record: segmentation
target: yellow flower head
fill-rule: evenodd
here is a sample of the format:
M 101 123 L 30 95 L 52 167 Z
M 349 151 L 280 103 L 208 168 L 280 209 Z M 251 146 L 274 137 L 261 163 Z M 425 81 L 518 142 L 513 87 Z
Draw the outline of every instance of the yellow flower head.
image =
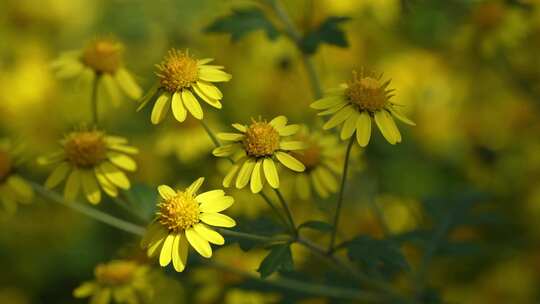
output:
M 130 188 L 129 180 L 123 171 L 136 171 L 137 165 L 130 155 L 139 153 L 137 149 L 128 145 L 127 139 L 120 137 L 108 135 L 102 131 L 86 129 L 69 133 L 60 143 L 62 149 L 48 156 L 39 158 L 38 162 L 42 164 L 58 164 L 45 183 L 46 188 L 54 188 L 67 178 L 64 190 L 65 199 L 70 201 L 76 198 L 81 187 L 89 203 L 96 204 L 101 201 L 101 193 L 100 188 L 108 195 L 114 197 L 118 196 L 118 188 L 126 190 Z
M 284 140 L 281 138 L 293 135 L 299 130 L 299 125 L 287 125 L 287 118 L 284 116 L 278 116 L 269 122 L 253 120 L 250 125 L 234 124 L 232 126 L 241 133 L 222 133 L 218 134 L 218 138 L 224 141 L 232 142 L 213 150 L 213 154 L 218 157 L 232 157 L 235 163 L 224 178 L 223 187 L 229 187 L 233 180 L 236 178 L 235 186 L 239 189 L 244 188 L 249 182 L 252 193 L 257 193 L 262 190 L 265 179 L 273 189 L 279 188 L 279 178 L 274 160 L 278 161 L 286 167 L 297 172 L 301 172 L 305 170 L 305 165 L 288 152 L 304 149 L 304 144 L 298 141 Z
M 374 118 L 375 122 L 382 134 L 389 143 L 394 144 L 401 142 L 401 134 L 394 121 L 394 117 L 409 125 L 415 125 L 413 122 L 402 114 L 397 104 L 390 102 L 392 90 L 387 89 L 391 81 L 382 81 L 382 75 L 376 75 L 373 73 L 364 73 L 363 70 L 359 76 L 355 71 L 351 81 L 339 88 L 329 91 L 322 99 L 318 100 L 311 104 L 311 108 L 318 110 L 322 110 L 318 115 L 332 115 L 330 119 L 323 125 L 324 130 L 330 129 L 342 124 L 340 136 L 342 140 L 348 139 L 356 133 L 356 138 L 359 145 L 365 147 L 369 142 L 371 135 L 371 119 Z
M 324 135 L 318 132 L 314 132 L 310 133 L 307 128 L 303 128 L 300 133 L 295 138 L 304 143 L 306 148 L 302 151 L 296 151 L 292 153 L 294 157 L 303 163 L 306 168 L 304 172 L 294 175 L 295 181 L 294 187 L 300 198 L 305 199 L 309 199 L 313 190 L 321 197 L 325 198 L 331 193 L 337 192 L 338 186 L 338 181 L 337 177 L 341 169 L 341 165 L 343 160 L 342 150 L 338 149 L 337 140 L 334 136 L 328 135 Z
M 149 257 L 159 255 L 159 263 L 163 268 L 172 263 L 175 271 L 182 272 L 186 267 L 189 244 L 202 256 L 208 258 L 212 256 L 212 250 L 210 243 L 217 245 L 224 245 L 224 238 L 209 226 L 226 227 L 232 227 L 236 225 L 233 219 L 220 213 L 231 206 L 235 200 L 230 196 L 225 195 L 224 190 L 213 190 L 198 194 L 196 193 L 204 182 L 204 178 L 199 178 L 184 190 L 173 190 L 170 186 L 162 185 L 157 188 L 161 198 L 155 220 L 148 228 L 141 242 L 141 246 L 146 249 Z
M 18 203 L 22 203 L 24 204 L 29 203 L 33 200 L 34 193 L 31 187 L 26 180 L 16 173 L 16 168 L 20 161 L 18 157 L 16 149 L 6 140 L 0 140 L 0 203 L 2 203 L 4 209 L 8 214 L 12 214 L 16 212 Z
M 97 38 L 89 42 L 83 50 L 68 52 L 63 54 L 51 64 L 56 73 L 59 78 L 78 78 L 89 85 L 94 81 L 99 81 L 98 85 L 103 87 L 113 104 L 118 105 L 120 98 L 120 91 L 123 91 L 130 99 L 138 99 L 142 96 L 142 91 L 132 75 L 123 65 L 123 55 L 124 47 L 122 43 L 110 37 Z
M 152 298 L 153 290 L 150 279 L 148 266 L 142 265 L 136 262 L 128 260 L 114 260 L 106 264 L 98 264 L 94 270 L 95 280 L 84 283 L 74 290 L 73 294 L 77 298 L 84 298 L 91 297 L 91 303 L 109 304 L 114 298 L 114 303 L 139 304 L 145 303 Z
M 223 71 L 224 66 L 212 65 L 207 65 L 214 59 L 204 59 L 198 60 L 194 58 L 187 52 L 172 49 L 160 64 L 156 65 L 157 69 L 158 84 L 146 95 L 138 109 L 143 108 L 155 95 L 158 96 L 151 113 L 151 122 L 158 125 L 167 115 L 171 107 L 173 115 L 177 121 L 184 122 L 187 116 L 187 112 L 197 119 L 203 119 L 203 112 L 199 99 L 218 109 L 222 108 L 221 100 L 223 96 L 221 92 L 213 83 L 216 82 L 226 82 L 231 79 L 231 75 Z

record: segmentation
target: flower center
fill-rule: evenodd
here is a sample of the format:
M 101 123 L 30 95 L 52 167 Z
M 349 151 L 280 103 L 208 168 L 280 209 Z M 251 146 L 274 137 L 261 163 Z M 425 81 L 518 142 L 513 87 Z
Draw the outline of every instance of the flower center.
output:
M 158 218 L 159 222 L 171 231 L 177 232 L 188 229 L 190 227 L 199 222 L 199 205 L 195 200 L 194 196 L 187 192 L 178 192 L 175 196 L 162 202 L 157 206 L 159 207 Z
M 168 52 L 167 57 L 163 60 L 161 64 L 157 65 L 158 72 L 157 73 L 161 86 L 170 92 L 174 92 L 179 91 L 184 88 L 190 87 L 198 78 L 198 67 L 197 62 L 194 58 L 190 57 L 188 53 L 173 49 Z
M 473 22 L 477 24 L 479 28 L 487 30 L 492 29 L 500 25 L 503 19 L 506 12 L 504 6 L 499 3 L 493 3 L 485 2 L 487 3 L 480 4 L 475 10 L 472 15 Z
M 103 161 L 106 157 L 107 148 L 103 137 L 103 133 L 96 131 L 83 131 L 81 132 L 72 132 L 67 138 L 64 145 L 64 149 L 67 160 L 77 167 L 86 168 L 93 167 Z
M 99 73 L 107 73 L 112 74 L 116 72 L 121 65 L 123 48 L 122 44 L 111 39 L 96 39 L 89 44 L 83 51 L 82 59 L 83 63 Z
M 132 279 L 136 269 L 137 269 L 137 264 L 133 262 L 129 261 L 113 261 L 107 264 L 99 264 L 95 269 L 95 276 L 97 280 L 100 284 L 109 285 L 121 285 L 129 283 Z
M 359 106 L 360 110 L 366 110 L 371 112 L 383 109 L 388 100 L 385 84 L 381 83 L 379 79 L 369 76 L 358 78 L 357 74 L 353 72 L 353 79 L 348 83 L 348 87 L 345 93 L 349 101 Z
M 260 157 L 271 156 L 279 147 L 280 138 L 279 134 L 275 128 L 269 124 L 265 122 L 253 122 L 247 130 L 245 134 L 245 138 L 243 142 L 245 150 L 249 156 Z
M 293 156 L 300 161 L 305 165 L 306 169 L 305 171 L 309 171 L 313 169 L 319 165 L 321 160 L 321 149 L 320 145 L 312 141 L 305 140 L 303 141 L 307 144 L 307 148 L 301 152 L 292 152 Z
M 0 151 L 0 182 L 4 181 L 10 173 L 12 168 L 11 159 L 8 153 L 4 151 Z

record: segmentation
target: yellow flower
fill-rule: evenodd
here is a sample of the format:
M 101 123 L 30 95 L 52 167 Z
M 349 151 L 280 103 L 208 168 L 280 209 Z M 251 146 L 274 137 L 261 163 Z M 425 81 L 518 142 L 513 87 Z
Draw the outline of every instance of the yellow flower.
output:
M 394 117 L 407 124 L 412 125 L 416 124 L 404 116 L 400 110 L 398 105 L 390 101 L 392 90 L 387 90 L 390 80 L 385 82 L 381 81 L 382 74 L 378 76 L 372 73 L 365 73 L 362 71 L 359 78 L 356 72 L 353 72 L 353 78 L 350 82 L 328 92 L 325 97 L 311 104 L 311 108 L 323 111 L 318 114 L 322 116 L 329 115 L 333 116 L 322 126 L 325 130 L 333 128 L 343 123 L 340 135 L 341 140 L 349 139 L 356 131 L 356 138 L 359 145 L 365 147 L 369 142 L 371 135 L 371 119 L 373 118 L 381 133 L 390 144 L 395 144 L 401 142 L 401 134 L 394 121 Z
M 308 128 L 304 128 L 295 138 L 305 144 L 305 150 L 291 153 L 307 167 L 304 172 L 299 173 L 294 175 L 296 193 L 298 193 L 299 197 L 305 200 L 311 198 L 312 189 L 321 197 L 326 198 L 329 194 L 337 191 L 338 187 L 338 180 L 337 176 L 340 172 L 343 159 L 342 151 L 338 147 L 336 137 L 329 135 L 324 135 L 318 132 L 309 133 Z
M 157 75 L 159 82 L 148 93 L 143 99 L 139 109 L 143 108 L 154 96 L 158 96 L 154 105 L 151 115 L 151 120 L 152 124 L 159 124 L 167 115 L 171 107 L 173 115 L 177 121 L 182 122 L 186 119 L 188 110 L 195 119 L 203 120 L 203 111 L 199 101 L 196 96 L 217 109 L 221 109 L 222 105 L 220 101 L 223 96 L 221 92 L 217 87 L 212 84 L 215 82 L 226 82 L 230 80 L 232 76 L 221 70 L 225 67 L 216 65 L 207 65 L 214 60 L 209 58 L 198 60 L 190 56 L 188 52 L 183 52 L 172 48 L 161 64 L 157 65 Z
M 183 191 L 175 190 L 168 186 L 162 184 L 157 188 L 161 198 L 155 220 L 149 226 L 141 242 L 141 246 L 146 249 L 149 257 L 159 255 L 159 263 L 163 268 L 172 263 L 175 271 L 182 272 L 186 267 L 189 244 L 202 256 L 208 258 L 212 256 L 212 250 L 210 243 L 217 245 L 224 245 L 224 238 L 209 226 L 226 227 L 232 227 L 236 225 L 233 219 L 220 213 L 231 206 L 234 201 L 233 197 L 225 195 L 223 190 L 212 190 L 196 195 L 204 180 L 202 176 Z
M 79 298 L 84 298 L 91 297 L 90 303 L 95 304 L 109 304 L 113 299 L 115 303 L 122 304 L 122 303 L 131 304 L 148 303 L 153 295 L 153 290 L 149 275 L 149 267 L 129 260 L 114 260 L 106 264 L 100 264 L 94 269 L 95 280 L 84 283 L 75 289 L 73 293 L 74 297 Z
M 239 189 L 244 188 L 249 182 L 252 193 L 257 193 L 261 191 L 266 180 L 272 188 L 277 189 L 279 186 L 279 177 L 275 162 L 275 159 L 288 168 L 297 172 L 301 172 L 305 170 L 304 164 L 290 154 L 289 151 L 303 150 L 304 146 L 302 142 L 290 140 L 282 140 L 282 137 L 290 136 L 296 134 L 299 129 L 299 125 L 287 125 L 287 118 L 284 116 L 278 116 L 267 123 L 266 121 L 253 121 L 249 126 L 240 124 L 233 124 L 232 126 L 242 133 L 222 133 L 218 134 L 218 138 L 225 141 L 233 142 L 212 150 L 213 154 L 218 157 L 232 157 L 234 163 L 233 167 L 229 170 L 223 181 L 223 186 L 228 188 L 236 176 L 235 186 Z
M 16 166 L 19 162 L 15 156 L 16 152 L 11 146 L 7 140 L 2 140 L 0 143 L 0 201 L 3 205 L 5 211 L 9 214 L 13 214 L 17 209 L 17 203 L 29 203 L 32 201 L 34 194 L 33 190 L 26 180 L 16 173 Z
M 124 92 L 129 98 L 137 100 L 141 97 L 142 91 L 132 75 L 123 65 L 123 52 L 124 48 L 122 44 L 114 39 L 110 38 L 98 38 L 91 41 L 83 50 L 68 52 L 62 55 L 52 63 L 52 67 L 56 72 L 57 76 L 61 78 L 78 78 L 84 81 L 93 82 L 98 76 L 99 85 L 103 87 L 109 96 L 113 104 L 117 105 L 120 98 L 120 90 Z
M 112 136 L 97 130 L 83 130 L 71 132 L 60 142 L 62 149 L 48 156 L 39 158 L 38 162 L 44 165 L 53 163 L 58 164 L 45 182 L 46 188 L 54 188 L 67 178 L 64 190 L 64 196 L 66 200 L 71 201 L 75 199 L 80 191 L 81 187 L 87 200 L 93 204 L 101 202 L 101 193 L 100 188 L 111 197 L 116 197 L 118 193 L 118 188 L 126 190 L 130 188 L 130 181 L 122 170 L 135 171 L 137 167 L 136 163 L 130 155 L 138 153 L 138 149 L 127 145 L 128 141 L 122 137 Z

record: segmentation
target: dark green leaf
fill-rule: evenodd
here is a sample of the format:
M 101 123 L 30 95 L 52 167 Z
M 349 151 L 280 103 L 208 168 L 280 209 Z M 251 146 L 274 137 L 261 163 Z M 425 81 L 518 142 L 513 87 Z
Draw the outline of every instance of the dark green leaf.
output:
M 343 30 L 339 28 L 339 25 L 351 19 L 348 17 L 339 17 L 333 16 L 329 17 L 324 21 L 314 30 L 306 34 L 303 38 L 301 42 L 301 47 L 304 53 L 309 54 L 315 53 L 319 46 L 319 45 L 324 43 L 341 47 L 348 47 L 348 42 L 346 36 Z
M 293 263 L 292 254 L 290 248 L 290 244 L 279 244 L 271 247 L 270 253 L 264 258 L 259 267 L 258 270 L 262 278 L 265 278 L 273 273 L 277 271 L 282 271 L 286 272 L 293 271 L 294 268 Z
M 299 229 L 304 228 L 308 228 L 316 230 L 323 232 L 327 232 L 332 231 L 333 226 L 328 223 L 321 221 L 308 221 L 306 222 L 301 224 L 298 228 Z
M 283 228 L 275 223 L 272 219 L 266 217 L 262 217 L 254 220 L 248 220 L 242 218 L 238 219 L 238 225 L 232 230 L 243 232 L 256 231 L 258 235 L 270 236 L 284 232 Z M 248 251 L 255 247 L 260 246 L 264 246 L 266 245 L 260 242 L 238 237 L 231 237 L 227 237 L 227 241 L 232 243 L 237 242 L 240 248 L 244 251 Z
M 272 23 L 269 21 L 261 10 L 257 8 L 249 8 L 245 9 L 236 9 L 229 15 L 221 17 L 216 20 L 203 31 L 210 33 L 226 33 L 231 35 L 232 42 L 238 40 L 247 34 L 254 31 L 261 30 L 265 31 L 269 39 L 274 40 L 279 34 L 279 33 Z
M 409 269 L 409 266 L 406 260 L 402 254 L 398 245 L 394 242 L 390 240 L 384 240 L 374 239 L 368 236 L 360 236 L 347 243 L 348 255 L 351 260 L 359 262 L 363 266 L 367 267 L 371 269 L 383 268 L 392 272 Z

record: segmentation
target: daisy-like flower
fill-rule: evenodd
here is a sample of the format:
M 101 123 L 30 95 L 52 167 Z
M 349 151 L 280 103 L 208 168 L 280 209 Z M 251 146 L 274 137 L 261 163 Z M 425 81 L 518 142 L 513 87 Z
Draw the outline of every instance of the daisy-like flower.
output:
M 232 227 L 236 225 L 234 220 L 220 212 L 230 207 L 234 201 L 233 197 L 225 195 L 224 191 L 219 189 L 196 194 L 205 179 L 201 177 L 184 190 L 174 190 L 170 187 L 162 184 L 157 188 L 161 198 L 155 220 L 150 224 L 141 242 L 141 246 L 146 249 L 149 257 L 159 255 L 159 263 L 163 268 L 172 263 L 175 271 L 182 272 L 186 267 L 189 245 L 195 249 L 201 256 L 208 258 L 212 256 L 212 250 L 210 243 L 217 245 L 224 245 L 224 238 L 209 226 L 226 227 Z
M 304 146 L 303 142 L 292 140 L 282 140 L 282 138 L 296 134 L 301 126 L 295 124 L 287 125 L 287 118 L 284 116 L 278 116 L 269 122 L 253 120 L 250 125 L 234 124 L 232 126 L 241 133 L 221 133 L 217 135 L 220 140 L 232 142 L 213 150 L 213 154 L 218 157 L 232 157 L 234 164 L 226 175 L 223 181 L 223 186 L 228 188 L 235 179 L 235 186 L 239 189 L 244 188 L 249 182 L 252 193 L 257 193 L 261 191 L 266 180 L 272 188 L 277 189 L 280 182 L 275 160 L 292 170 L 298 172 L 303 172 L 305 168 L 304 164 L 288 152 L 293 151 L 302 150 Z
M 7 140 L 2 140 L 0 143 L 0 201 L 3 205 L 4 209 L 8 214 L 12 214 L 16 212 L 18 203 L 29 203 L 33 200 L 34 193 L 27 181 L 16 172 L 16 166 L 20 163 L 20 159 L 16 158 L 16 149 L 13 149 Z
M 376 124 L 384 137 L 391 144 L 395 144 L 401 142 L 401 134 L 394 121 L 393 116 L 408 125 L 416 125 L 401 112 L 398 105 L 390 101 L 392 90 L 387 89 L 391 80 L 382 82 L 382 74 L 377 76 L 373 73 L 365 73 L 362 71 L 359 77 L 356 72 L 353 72 L 353 77 L 350 82 L 328 92 L 322 99 L 318 100 L 311 104 L 311 108 L 319 110 L 323 110 L 317 115 L 333 115 L 323 126 L 325 130 L 333 128 L 343 123 L 340 135 L 342 140 L 348 139 L 356 133 L 356 138 L 359 145 L 363 147 L 368 145 L 371 135 L 371 120 L 374 119 Z
M 126 138 L 108 135 L 104 131 L 93 130 L 82 130 L 69 133 L 60 143 L 62 149 L 48 156 L 38 158 L 38 164 L 57 164 L 57 166 L 46 180 L 45 187 L 54 188 L 67 178 L 64 190 L 64 196 L 67 201 L 75 200 L 82 187 L 86 199 L 94 205 L 101 201 L 101 189 L 109 196 L 114 197 L 118 196 L 118 188 L 126 190 L 130 188 L 130 182 L 123 170 L 128 171 L 135 171 L 137 167 L 136 163 L 130 155 L 137 154 L 139 150 L 129 145 Z
M 74 297 L 79 298 L 86 298 L 91 297 L 90 303 L 95 304 L 107 304 L 114 300 L 114 303 L 123 304 L 131 304 L 148 303 L 153 296 L 153 290 L 149 274 L 150 270 L 148 266 L 140 264 L 134 261 L 126 260 L 113 260 L 106 264 L 100 264 L 94 269 L 95 280 L 85 282 L 75 289 L 73 292 Z
M 226 82 L 230 80 L 232 76 L 222 70 L 223 66 L 207 64 L 214 60 L 209 58 L 198 60 L 194 58 L 187 52 L 171 49 L 161 64 L 157 65 L 157 75 L 159 82 L 147 93 L 138 109 L 142 109 L 154 96 L 158 96 L 152 110 L 151 117 L 152 124 L 158 124 L 163 121 L 171 108 L 174 116 L 177 121 L 182 122 L 185 120 L 188 112 L 194 117 L 199 120 L 203 119 L 203 111 L 199 101 L 200 98 L 214 108 L 221 109 L 222 105 L 220 101 L 223 96 L 221 92 L 213 83 L 218 82 Z
M 74 78 L 78 77 L 84 80 L 93 80 L 98 76 L 99 86 L 103 86 L 109 96 L 113 104 L 117 105 L 120 99 L 120 91 L 122 91 L 129 97 L 136 100 L 141 97 L 142 91 L 132 75 L 123 65 L 123 56 L 124 46 L 119 42 L 112 38 L 109 37 L 105 38 L 98 38 L 91 41 L 88 44 L 83 50 L 67 52 L 61 56 L 52 63 L 52 67 L 60 78 Z
M 305 171 L 294 175 L 295 182 L 294 186 L 300 198 L 310 200 L 313 190 L 321 197 L 326 198 L 329 194 L 337 191 L 338 187 L 338 178 L 343 160 L 343 154 L 337 143 L 337 139 L 333 136 L 329 135 L 324 135 L 319 132 L 313 132 L 311 134 L 305 126 L 295 138 L 305 144 L 305 150 L 293 152 L 292 155 L 302 162 L 306 168 Z

